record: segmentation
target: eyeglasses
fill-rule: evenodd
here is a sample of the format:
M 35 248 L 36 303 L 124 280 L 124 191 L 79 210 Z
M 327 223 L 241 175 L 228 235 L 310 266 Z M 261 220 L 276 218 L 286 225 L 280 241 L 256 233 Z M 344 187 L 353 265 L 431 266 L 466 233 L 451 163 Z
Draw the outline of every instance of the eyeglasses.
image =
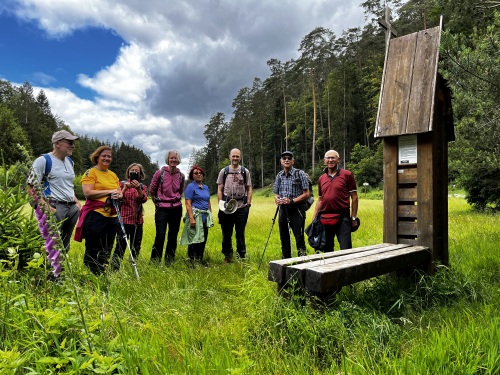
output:
M 286 156 L 281 158 L 283 159 L 281 160 L 293 160 L 293 158 L 291 157 Z
M 59 140 L 65 142 L 70 145 L 75 145 L 75 144 L 73 140 L 69 140 L 63 139 L 61 140 Z
M 193 172 L 193 175 L 203 175 L 203 173 L 199 172 Z

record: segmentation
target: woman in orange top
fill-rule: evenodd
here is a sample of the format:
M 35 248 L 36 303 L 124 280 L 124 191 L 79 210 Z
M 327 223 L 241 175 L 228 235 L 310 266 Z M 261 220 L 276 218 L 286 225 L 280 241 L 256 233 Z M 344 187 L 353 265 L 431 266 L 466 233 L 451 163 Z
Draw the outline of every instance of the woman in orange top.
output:
M 118 227 L 118 221 L 116 212 L 111 199 L 117 200 L 123 197 L 119 184 L 119 180 L 116 174 L 109 169 L 112 159 L 112 149 L 108 146 L 100 146 L 91 154 L 90 159 L 95 166 L 87 170 L 84 174 L 81 180 L 83 192 L 86 198 L 86 201 L 81 211 L 75 235 L 75 240 L 85 239 L 85 246 L 84 263 L 93 274 L 98 275 L 103 273 L 108 265 Z

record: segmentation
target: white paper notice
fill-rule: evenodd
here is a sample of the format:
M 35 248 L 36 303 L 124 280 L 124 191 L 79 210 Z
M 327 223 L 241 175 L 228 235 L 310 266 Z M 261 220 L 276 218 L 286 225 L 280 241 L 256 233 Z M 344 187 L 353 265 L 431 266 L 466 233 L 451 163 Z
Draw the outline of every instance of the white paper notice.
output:
M 413 135 L 407 135 L 398 137 L 399 155 L 399 164 L 417 164 L 417 134 Z

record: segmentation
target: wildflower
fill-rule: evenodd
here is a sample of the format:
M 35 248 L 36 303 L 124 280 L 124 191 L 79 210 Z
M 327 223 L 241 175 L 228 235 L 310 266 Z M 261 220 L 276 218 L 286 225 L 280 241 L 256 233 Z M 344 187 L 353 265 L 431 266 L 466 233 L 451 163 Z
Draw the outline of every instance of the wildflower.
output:
M 39 201 L 38 197 L 34 194 L 35 212 L 35 216 L 38 222 L 39 230 L 45 242 L 45 249 L 47 254 L 47 258 L 50 262 L 53 269 L 53 273 L 55 277 L 59 277 L 61 270 L 60 258 L 60 253 L 57 249 L 58 242 L 57 241 L 59 237 L 56 230 L 51 230 L 50 224 L 47 220 L 47 216 L 38 203 Z

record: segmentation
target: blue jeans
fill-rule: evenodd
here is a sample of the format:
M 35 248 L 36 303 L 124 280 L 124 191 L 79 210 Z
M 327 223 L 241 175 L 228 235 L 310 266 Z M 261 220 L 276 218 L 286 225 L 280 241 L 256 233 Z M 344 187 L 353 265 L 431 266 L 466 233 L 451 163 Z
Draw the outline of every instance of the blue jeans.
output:
M 182 214 L 182 206 L 171 208 L 164 208 L 156 207 L 155 218 L 156 234 L 151 255 L 151 261 L 161 262 L 163 250 L 168 225 L 169 226 L 167 243 L 165 251 L 165 264 L 174 261 L 177 244 L 177 240 Z
M 226 257 L 230 257 L 233 255 L 232 236 L 234 227 L 236 235 L 236 246 L 237 252 L 240 258 L 245 258 L 246 254 L 245 229 L 247 223 L 249 212 L 249 206 L 245 206 L 238 209 L 232 214 L 227 214 L 219 210 L 218 217 L 222 232 L 222 252 Z

